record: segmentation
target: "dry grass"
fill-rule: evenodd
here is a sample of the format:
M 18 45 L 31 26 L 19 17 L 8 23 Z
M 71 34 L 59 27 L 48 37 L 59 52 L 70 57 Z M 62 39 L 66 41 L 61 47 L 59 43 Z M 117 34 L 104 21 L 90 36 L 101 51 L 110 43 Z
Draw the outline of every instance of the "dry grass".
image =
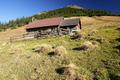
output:
M 0 32 L 0 41 L 9 41 L 10 39 L 10 37 L 20 36 L 26 33 L 25 28 L 26 27 L 19 27 L 21 28 L 10 30 L 9 28 L 8 30 L 4 32 Z
M 106 80 L 119 78 L 119 72 L 120 74 L 119 65 L 119 49 L 115 48 L 120 46 L 119 39 L 120 34 L 117 26 L 120 25 L 120 23 L 116 21 L 117 22 L 99 20 L 94 18 L 95 17 L 81 17 L 83 29 L 82 28 L 83 36 L 87 38 L 85 38 L 81 40 L 71 40 L 69 36 L 59 37 L 51 37 L 47 39 L 36 40 L 36 39 L 31 40 L 21 41 L 10 43 L 6 42 L 10 36 L 16 35 L 20 35 L 15 33 L 19 33 L 22 34 L 24 33 L 24 29 L 17 29 L 4 32 L 0 32 L 0 80 L 91 80 L 95 79 L 100 80 Z M 95 48 L 95 50 L 81 51 L 77 51 L 72 49 L 80 46 L 81 45 L 86 44 L 91 47 L 90 48 L 98 45 L 100 48 Z M 44 53 L 46 54 L 38 54 L 36 53 L 32 50 L 34 46 L 38 45 L 38 46 L 43 44 L 44 42 L 47 46 L 47 49 L 43 49 L 39 51 Z M 46 53 L 53 51 L 53 53 L 56 48 L 56 53 L 59 55 L 63 55 L 61 56 L 55 56 L 51 57 Z M 63 72 L 66 75 L 61 75 L 57 73 L 56 73 L 55 69 L 62 68 L 64 67 Z M 88 35 L 93 29 L 96 30 L 93 35 L 88 36 Z M 98 17 L 100 18 L 107 19 L 104 17 Z M 118 20 L 120 18 L 114 18 L 114 19 Z M 48 49 L 48 46 L 50 46 L 50 49 Z M 85 42 L 85 41 L 89 41 L 90 42 Z M 62 48 L 60 47 L 62 44 Z M 52 46 L 52 51 L 51 49 Z
M 113 22 L 111 23 L 116 23 L 120 22 L 120 17 L 118 16 L 105 16 L 97 17 L 99 16 L 96 16 L 92 17 L 69 17 L 72 19 L 76 18 L 80 18 L 82 23 L 82 25 L 91 25 L 95 24 L 93 25 L 97 24 L 106 23 L 104 22 L 109 23 Z M 65 18 L 68 19 L 70 18 Z
M 116 16 L 103 16 L 99 17 L 95 17 L 96 19 L 106 21 L 119 22 L 120 22 L 120 17 Z

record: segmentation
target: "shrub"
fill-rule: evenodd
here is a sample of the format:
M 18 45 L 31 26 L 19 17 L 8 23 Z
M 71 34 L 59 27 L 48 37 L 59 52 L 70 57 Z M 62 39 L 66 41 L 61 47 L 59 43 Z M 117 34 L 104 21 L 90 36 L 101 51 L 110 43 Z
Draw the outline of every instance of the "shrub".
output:
M 92 43 L 88 41 L 86 43 L 85 41 L 81 47 L 80 46 L 81 50 L 86 50 L 92 47 Z
M 59 46 L 55 48 L 54 53 L 55 55 L 59 55 L 60 56 L 67 53 L 66 48 L 62 46 Z
M 107 41 L 103 38 L 99 38 L 95 40 L 99 42 L 99 43 L 103 43 Z
M 85 75 L 78 75 L 76 71 L 78 68 L 77 66 L 73 64 L 70 64 L 64 67 L 58 68 L 57 67 L 56 72 L 61 75 L 66 75 L 67 77 L 67 79 L 65 80 L 87 80 Z
M 71 36 L 73 40 L 74 39 L 81 39 L 82 37 L 82 35 L 80 31 L 75 31 L 73 35 Z
M 73 70 L 71 67 L 62 67 L 57 69 L 56 68 L 56 72 L 60 74 L 61 75 L 71 75 L 75 74 L 74 68 Z
M 65 75 L 68 76 L 68 80 L 76 80 L 77 76 L 74 68 L 69 65 L 67 65 L 67 66 L 56 69 L 56 72 L 61 75 Z
M 120 74 L 116 73 L 115 74 L 111 74 L 110 76 L 111 80 L 120 80 Z
M 95 29 L 91 31 L 88 35 L 88 36 L 92 36 L 98 32 L 99 31 Z
M 46 44 L 42 44 L 42 45 L 37 46 L 34 48 L 32 49 L 36 52 L 41 53 L 48 53 L 52 51 L 53 50 L 51 45 Z
M 99 69 L 97 69 L 94 74 L 95 75 L 94 78 L 96 80 L 109 80 L 109 75 L 107 69 L 103 68 Z
M 81 45 L 80 50 L 83 50 L 94 49 L 98 47 L 97 44 L 98 43 L 87 41 L 85 42 Z
M 72 63 L 67 66 L 74 69 L 78 69 L 78 67 Z

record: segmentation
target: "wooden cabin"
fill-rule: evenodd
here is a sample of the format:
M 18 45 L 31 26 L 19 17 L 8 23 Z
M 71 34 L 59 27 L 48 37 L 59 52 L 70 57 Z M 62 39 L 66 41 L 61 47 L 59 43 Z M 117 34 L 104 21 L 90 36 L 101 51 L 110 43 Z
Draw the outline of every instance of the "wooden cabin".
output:
M 32 34 L 35 38 L 35 36 L 40 37 L 44 36 L 57 35 L 67 35 L 71 33 L 75 30 L 80 30 L 81 28 L 81 23 L 80 19 L 70 19 L 64 20 L 64 18 L 62 17 L 59 17 L 55 18 L 51 18 L 47 19 L 37 20 L 32 22 L 27 25 L 26 26 L 26 30 L 30 36 Z
M 71 34 L 75 31 L 80 31 L 81 27 L 81 23 L 80 19 L 66 19 L 68 20 L 63 20 L 61 23 L 59 27 L 60 31 L 60 34 L 65 35 Z

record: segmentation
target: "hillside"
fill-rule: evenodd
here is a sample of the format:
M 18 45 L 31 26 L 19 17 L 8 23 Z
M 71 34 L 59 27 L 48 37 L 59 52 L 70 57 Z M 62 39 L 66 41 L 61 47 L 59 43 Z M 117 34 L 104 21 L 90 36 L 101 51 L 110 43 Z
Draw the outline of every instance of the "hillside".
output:
M 69 6 L 62 8 L 54 10 L 49 11 L 45 11 L 29 17 L 17 18 L 19 19 L 9 21 L 9 22 L 4 24 L 0 23 L 0 31 L 4 31 L 9 28 L 14 29 L 25 25 L 32 21 L 32 20 L 41 19 L 53 17 L 57 17 L 61 16 L 65 17 L 80 16 L 91 16 L 89 17 L 94 16 L 119 16 L 117 14 L 113 14 L 110 12 L 109 12 L 102 10 L 87 9 L 74 5 L 73 6 Z
M 20 36 L 24 34 L 26 34 L 26 32 L 25 27 L 19 27 L 21 28 L 13 29 L 8 29 L 4 32 L 0 32 L 0 43 L 1 41 L 4 42 L 2 41 L 8 42 L 9 41 L 11 37 Z
M 39 14 L 34 15 L 33 17 L 37 19 L 41 19 L 45 18 L 54 17 L 62 16 L 66 17 L 79 16 L 108 16 L 115 15 L 113 14 L 110 12 L 109 12 L 102 10 L 86 9 L 76 6 L 69 6 L 67 7 L 58 9 L 46 12 L 43 13 L 39 15 Z
M 14 36 L 18 36 L 26 33 L 24 27 L 12 30 L 8 30 L 4 32 L 0 32 L 0 80 L 119 80 L 120 76 L 120 17 L 110 16 L 92 17 L 88 17 L 84 16 L 86 17 L 80 17 L 82 22 L 82 37 L 79 41 L 79 39 L 71 39 L 70 36 L 54 37 L 50 37 L 46 39 L 37 39 L 21 41 L 14 42 L 10 43 L 8 38 L 14 35 Z M 94 43 L 97 47 L 92 49 L 93 46 L 91 46 L 91 49 L 85 51 L 79 49 L 86 41 Z M 36 50 L 36 46 L 43 46 L 44 44 L 45 48 L 46 49 L 42 48 L 41 52 L 40 52 Z M 54 54 L 50 52 L 55 52 L 60 54 Z M 71 18 L 77 18 L 75 17 L 68 17 Z M 63 70 L 60 69 L 65 69 L 65 73 Z

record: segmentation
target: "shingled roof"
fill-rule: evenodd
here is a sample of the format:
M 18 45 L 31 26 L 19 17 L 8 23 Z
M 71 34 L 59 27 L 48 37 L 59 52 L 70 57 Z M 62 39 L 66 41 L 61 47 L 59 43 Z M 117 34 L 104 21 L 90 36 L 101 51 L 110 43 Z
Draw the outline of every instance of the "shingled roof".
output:
M 66 19 L 68 20 L 63 20 L 60 25 L 61 26 L 71 26 L 78 25 L 80 23 L 80 19 Z
M 47 19 L 37 20 L 28 24 L 27 26 L 26 24 L 26 28 L 29 29 L 37 28 L 44 27 L 53 26 L 57 26 L 61 23 L 60 22 L 64 20 L 64 18 L 62 17 L 59 17 L 55 18 L 51 18 Z

